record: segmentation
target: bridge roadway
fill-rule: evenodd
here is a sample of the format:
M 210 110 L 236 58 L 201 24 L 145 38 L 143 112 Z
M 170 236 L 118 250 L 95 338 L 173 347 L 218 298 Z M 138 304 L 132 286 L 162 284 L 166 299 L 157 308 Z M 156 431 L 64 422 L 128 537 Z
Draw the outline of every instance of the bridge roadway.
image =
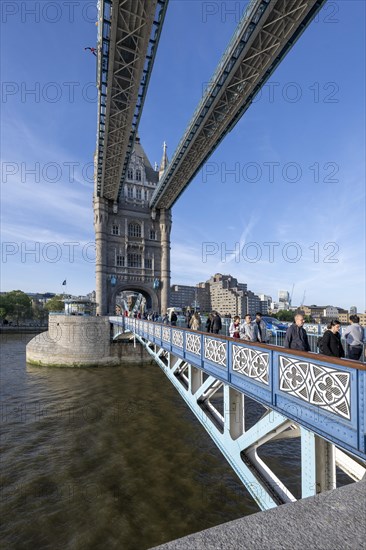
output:
M 174 154 L 171 162 L 153 195 L 150 204 L 151 209 L 170 208 L 228 132 L 232 129 L 249 106 L 258 92 L 327 0 L 251 0 Z M 98 72 L 98 129 L 95 162 L 95 196 L 117 201 L 123 184 L 138 127 L 169 0 L 100 0 L 99 7 Z
M 168 0 L 99 0 L 97 81 L 98 89 L 98 122 L 97 145 L 95 160 L 95 195 L 117 202 L 120 189 L 120 182 L 124 181 L 145 99 L 168 3 Z
M 115 339 L 124 332 L 130 332 L 134 339 L 141 343 L 160 366 L 224 455 L 260 507 L 266 509 L 282 504 L 296 501 L 294 495 L 258 455 L 258 448 L 268 442 L 286 439 L 301 438 L 301 499 L 336 487 L 336 465 L 353 480 L 360 481 L 366 473 L 366 364 L 304 352 L 294 353 L 287 349 L 275 346 L 241 341 L 227 337 L 199 332 L 152 322 L 122 317 L 110 317 Z M 246 425 L 246 409 L 252 399 L 263 407 L 263 414 L 254 425 Z
M 175 152 L 171 161 L 150 201 L 150 207 L 154 209 L 165 208 L 169 209 L 175 202 L 222 140 L 233 128 L 250 105 L 256 95 L 327 0 L 252 0 L 249 4 L 192 118 Z

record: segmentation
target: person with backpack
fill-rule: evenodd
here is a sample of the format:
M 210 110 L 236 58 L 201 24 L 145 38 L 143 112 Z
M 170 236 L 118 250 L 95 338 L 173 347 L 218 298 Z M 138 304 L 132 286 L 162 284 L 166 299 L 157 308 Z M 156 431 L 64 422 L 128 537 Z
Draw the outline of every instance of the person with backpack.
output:
M 340 321 L 336 319 L 331 321 L 327 326 L 327 330 L 325 331 L 321 340 L 321 345 L 319 346 L 319 350 L 321 354 L 329 356 L 341 358 L 345 356 L 343 345 L 342 347 L 341 338 L 339 333 L 340 327 Z

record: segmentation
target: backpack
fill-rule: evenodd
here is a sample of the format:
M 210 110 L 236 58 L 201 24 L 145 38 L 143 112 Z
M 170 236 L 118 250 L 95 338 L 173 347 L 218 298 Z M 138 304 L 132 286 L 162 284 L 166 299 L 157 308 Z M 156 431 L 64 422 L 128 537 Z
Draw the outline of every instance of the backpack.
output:
M 319 351 L 320 354 L 324 353 L 323 352 L 323 347 L 322 349 L 323 341 L 323 337 L 319 337 L 317 340 L 317 347 Z

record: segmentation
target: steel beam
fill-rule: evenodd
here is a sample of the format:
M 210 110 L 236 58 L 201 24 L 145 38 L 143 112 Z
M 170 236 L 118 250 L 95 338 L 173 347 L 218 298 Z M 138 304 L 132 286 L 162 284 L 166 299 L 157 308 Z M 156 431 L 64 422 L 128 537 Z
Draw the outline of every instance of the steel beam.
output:
M 174 154 L 170 164 L 153 195 L 150 204 L 150 208 L 168 208 L 172 206 L 225 136 L 235 125 L 252 102 L 255 96 L 265 83 L 322 6 L 326 0 L 255 0 L 250 3 L 201 100 Z

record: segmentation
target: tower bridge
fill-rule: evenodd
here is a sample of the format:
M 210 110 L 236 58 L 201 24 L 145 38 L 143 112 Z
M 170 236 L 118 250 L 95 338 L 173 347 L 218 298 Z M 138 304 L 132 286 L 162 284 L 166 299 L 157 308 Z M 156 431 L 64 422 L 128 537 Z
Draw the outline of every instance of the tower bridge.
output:
M 99 315 L 113 314 L 116 297 L 127 291 L 139 292 L 145 297 L 148 308 L 165 312 L 169 304 L 171 208 L 218 145 L 249 107 L 255 96 L 324 4 L 324 0 L 251 0 L 169 164 L 165 145 L 160 168 L 152 167 L 137 136 L 138 125 L 168 2 L 163 0 L 100 0 L 98 67 L 99 102 L 97 148 L 95 159 L 94 218 L 97 251 L 96 268 L 96 290 Z M 110 318 L 115 337 L 127 331 L 143 346 L 161 368 L 208 432 L 261 508 L 265 509 L 296 500 L 295 495 L 260 458 L 257 450 L 269 441 L 300 441 L 301 459 L 301 498 L 336 487 L 336 466 L 341 467 L 354 481 L 365 477 L 366 441 L 365 366 L 351 362 L 292 352 L 271 346 L 251 344 L 134 319 Z M 251 398 L 262 406 L 262 416 L 250 427 L 245 422 L 247 404 Z M 214 404 L 217 397 L 222 407 Z

